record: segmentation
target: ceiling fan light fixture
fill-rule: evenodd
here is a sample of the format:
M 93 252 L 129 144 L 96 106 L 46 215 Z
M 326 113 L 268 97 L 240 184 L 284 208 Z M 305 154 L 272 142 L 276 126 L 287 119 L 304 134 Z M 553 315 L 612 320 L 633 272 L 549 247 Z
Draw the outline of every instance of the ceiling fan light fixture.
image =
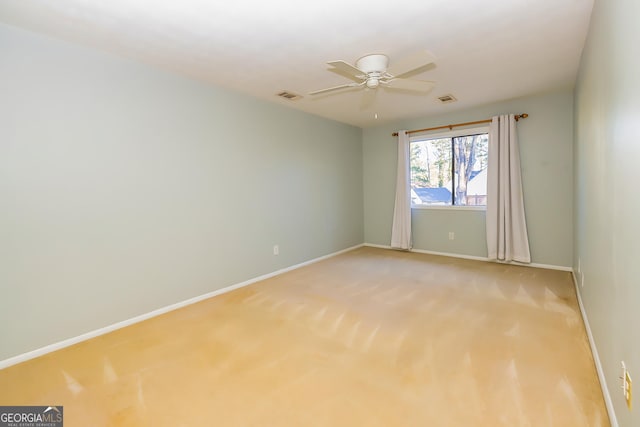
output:
M 369 78 L 366 82 L 366 86 L 369 88 L 374 89 L 378 87 L 380 82 L 378 78 Z

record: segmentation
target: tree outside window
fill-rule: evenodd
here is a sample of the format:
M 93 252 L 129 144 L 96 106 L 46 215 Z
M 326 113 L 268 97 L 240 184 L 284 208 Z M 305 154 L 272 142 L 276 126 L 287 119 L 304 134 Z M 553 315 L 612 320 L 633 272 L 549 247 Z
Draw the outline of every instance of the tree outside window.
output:
M 422 139 L 412 141 L 410 147 L 410 159 L 412 200 L 414 205 L 486 206 L 486 174 L 488 155 L 488 133 L 466 135 L 442 138 Z

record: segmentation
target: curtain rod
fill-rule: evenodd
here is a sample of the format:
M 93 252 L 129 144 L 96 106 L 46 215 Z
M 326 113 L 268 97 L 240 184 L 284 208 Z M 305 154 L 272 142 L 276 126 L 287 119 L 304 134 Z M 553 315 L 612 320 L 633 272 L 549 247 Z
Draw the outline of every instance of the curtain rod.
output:
M 453 124 L 422 129 L 413 130 L 407 131 L 407 134 L 443 129 L 447 129 L 451 130 L 455 127 L 467 126 L 471 125 L 487 123 L 491 123 L 492 119 L 483 120 L 470 122 Z M 518 121 L 522 118 L 523 119 L 528 117 L 528 113 L 522 113 L 524 114 L 515 115 L 515 120 Z M 398 132 L 394 132 L 391 136 L 398 136 Z

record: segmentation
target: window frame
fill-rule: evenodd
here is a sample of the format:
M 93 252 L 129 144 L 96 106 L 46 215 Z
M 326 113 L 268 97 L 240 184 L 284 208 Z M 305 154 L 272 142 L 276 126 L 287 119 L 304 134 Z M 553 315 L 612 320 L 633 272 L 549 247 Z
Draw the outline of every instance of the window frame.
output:
M 409 140 L 409 146 L 414 142 L 418 142 L 431 139 L 446 138 L 451 138 L 481 134 L 489 134 L 489 125 L 481 126 L 470 127 L 440 132 L 429 133 L 427 132 L 410 135 Z M 474 211 L 486 211 L 486 205 L 482 206 L 441 205 L 427 205 L 423 204 L 417 205 L 411 203 L 411 210 L 451 210 Z M 411 186 L 411 179 L 409 183 Z

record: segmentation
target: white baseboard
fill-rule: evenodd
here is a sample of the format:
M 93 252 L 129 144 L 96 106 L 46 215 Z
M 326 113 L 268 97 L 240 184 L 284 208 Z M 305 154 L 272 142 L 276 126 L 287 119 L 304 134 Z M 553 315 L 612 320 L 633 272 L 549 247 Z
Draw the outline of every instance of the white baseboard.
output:
M 70 346 L 90 339 L 143 321 L 186 306 L 191 305 L 209 298 L 235 290 L 266 279 L 324 260 L 355 249 L 364 246 L 362 244 L 351 247 L 298 264 L 263 275 L 198 296 L 154 310 L 150 312 L 119 322 L 67 339 L 0 361 L 0 370 L 8 367 Z
M 595 365 L 604 398 L 607 411 L 609 416 L 609 420 L 612 427 L 619 427 L 616 416 L 611 396 L 608 389 L 602 365 L 598 353 L 595 341 L 591 331 L 588 319 L 582 300 L 576 272 L 572 270 L 572 275 L 578 302 L 583 321 L 587 334 Z
M 421 253 L 440 256 L 444 256 L 465 259 L 475 260 L 489 262 L 496 262 L 502 264 L 514 265 L 537 268 L 557 270 L 571 272 L 572 268 L 570 267 L 536 263 L 528 263 L 530 264 L 515 262 L 510 262 L 490 261 L 487 257 L 483 257 L 460 254 L 440 252 L 417 249 L 413 248 L 409 252 Z M 391 246 L 366 243 L 362 246 L 365 246 L 386 249 L 393 249 Z

